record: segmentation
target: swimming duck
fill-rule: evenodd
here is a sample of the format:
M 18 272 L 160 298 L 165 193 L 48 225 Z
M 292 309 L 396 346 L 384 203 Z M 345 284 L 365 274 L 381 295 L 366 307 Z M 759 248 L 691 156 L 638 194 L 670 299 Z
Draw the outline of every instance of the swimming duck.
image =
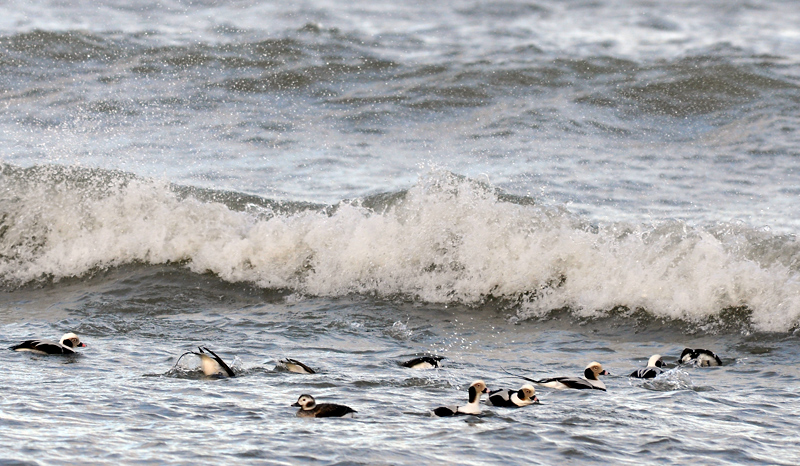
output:
M 693 364 L 701 367 L 720 366 L 722 365 L 722 361 L 716 354 L 709 350 L 703 349 L 695 349 L 685 348 L 682 352 L 678 362 L 681 364 Z
M 182 357 L 188 354 L 192 354 L 198 356 L 201 362 L 201 368 L 204 374 L 208 376 L 227 377 L 235 377 L 234 371 L 215 353 L 206 347 L 198 347 L 199 352 L 189 351 L 181 355 L 175 365 L 176 367 Z
M 642 369 L 639 369 L 631 373 L 629 377 L 638 378 L 642 378 L 647 379 L 654 378 L 663 372 L 663 368 L 664 364 L 663 360 L 661 359 L 661 355 L 656 354 L 651 356 L 646 367 Z
M 490 406 L 507 407 L 521 407 L 536 403 L 537 405 L 539 401 L 535 394 L 535 388 L 529 384 L 524 384 L 519 390 L 503 389 L 489 392 L 486 404 Z
M 401 363 L 401 366 L 413 369 L 426 369 L 437 368 L 441 367 L 440 361 L 447 358 L 444 357 L 431 355 L 429 356 L 424 356 L 412 359 Z
M 610 375 L 609 372 L 603 369 L 600 363 L 596 362 L 592 362 L 584 369 L 584 377 L 560 377 L 541 379 L 538 380 L 506 372 L 534 383 L 543 386 L 556 389 L 593 389 L 606 391 L 605 385 L 598 377 L 601 375 Z
M 88 346 L 81 342 L 78 336 L 74 333 L 69 332 L 63 335 L 59 342 L 43 339 L 37 339 L 27 340 L 11 347 L 9 349 L 22 352 L 25 351 L 43 355 L 56 354 L 68 355 L 77 354 L 74 348 Z
M 357 411 L 347 406 L 338 404 L 328 403 L 316 404 L 314 397 L 308 394 L 302 394 L 298 399 L 296 403 L 292 404 L 293 407 L 300 407 L 296 415 L 299 417 L 313 417 L 317 418 L 328 417 L 345 417 L 352 418 Z
M 317 373 L 313 369 L 299 361 L 295 359 L 290 358 L 286 358 L 279 361 L 288 371 L 296 373 L 307 374 L 313 374 Z
M 432 412 L 433 415 L 437 417 L 442 417 L 458 415 L 477 415 L 481 413 L 480 400 L 483 393 L 488 393 L 488 389 L 483 380 L 477 380 L 470 385 L 468 389 L 469 397 L 469 401 L 467 405 L 461 406 L 446 406 L 435 408 Z

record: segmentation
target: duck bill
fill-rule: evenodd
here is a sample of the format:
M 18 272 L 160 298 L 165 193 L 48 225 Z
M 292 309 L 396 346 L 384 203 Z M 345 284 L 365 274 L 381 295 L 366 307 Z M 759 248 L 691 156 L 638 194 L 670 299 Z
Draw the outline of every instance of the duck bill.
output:
M 296 402 L 291 405 L 289 406 L 294 407 L 300 407 L 299 403 Z
M 87 345 L 85 343 L 81 342 L 76 346 L 81 347 L 87 347 Z
M 600 375 L 611 375 L 611 373 L 606 370 L 603 370 L 603 371 L 598 374 Z

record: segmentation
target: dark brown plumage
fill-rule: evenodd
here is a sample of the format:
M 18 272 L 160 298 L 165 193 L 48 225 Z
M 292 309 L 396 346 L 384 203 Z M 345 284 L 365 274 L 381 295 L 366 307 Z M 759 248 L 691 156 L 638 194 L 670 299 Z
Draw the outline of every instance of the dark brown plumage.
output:
M 312 395 L 304 394 L 299 397 L 297 402 L 290 406 L 300 407 L 296 415 L 299 417 L 352 417 L 357 411 L 347 406 L 338 404 L 328 403 L 317 404 Z

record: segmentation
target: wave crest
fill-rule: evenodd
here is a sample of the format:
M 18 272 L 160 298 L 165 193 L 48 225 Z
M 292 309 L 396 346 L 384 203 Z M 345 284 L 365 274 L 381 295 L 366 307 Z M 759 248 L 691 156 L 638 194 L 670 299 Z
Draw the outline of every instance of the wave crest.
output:
M 4 165 L 0 182 L 6 195 L 0 201 L 0 277 L 8 288 L 40 279 L 80 276 L 93 270 L 138 262 L 148 264 L 181 263 L 196 273 L 211 272 L 230 282 L 250 282 L 266 288 L 283 288 L 320 296 L 340 296 L 354 293 L 412 299 L 434 303 L 458 302 L 473 305 L 496 299 L 510 304 L 522 319 L 546 314 L 554 309 L 567 308 L 584 317 L 603 316 L 616 309 L 644 310 L 653 316 L 697 322 L 740 308 L 758 331 L 786 331 L 796 326 L 800 317 L 799 248 L 793 236 L 777 236 L 736 224 L 697 229 L 679 221 L 650 225 L 612 224 L 594 225 L 561 208 L 538 205 L 529 198 L 515 198 L 479 182 L 444 172 L 431 174 L 406 191 L 326 206 L 277 202 L 237 193 L 207 192 L 115 172 L 57 167 L 16 168 Z

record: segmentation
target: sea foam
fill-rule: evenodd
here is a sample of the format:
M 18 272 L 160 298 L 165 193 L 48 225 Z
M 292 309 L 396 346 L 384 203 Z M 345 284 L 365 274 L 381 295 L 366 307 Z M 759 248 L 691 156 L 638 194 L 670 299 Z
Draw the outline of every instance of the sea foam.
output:
M 699 322 L 731 309 L 744 309 L 756 331 L 786 331 L 796 327 L 800 318 L 799 248 L 793 236 L 777 236 L 742 225 L 712 225 L 701 229 L 676 220 L 653 224 L 593 223 L 557 206 L 539 205 L 530 199 L 510 197 L 487 185 L 446 172 L 432 173 L 404 192 L 324 206 L 300 205 L 293 209 L 276 209 L 273 202 L 239 205 L 220 193 L 213 202 L 159 180 L 142 179 L 119 173 L 52 167 L 17 168 L 3 165 L 0 231 L 0 276 L 8 289 L 35 280 L 81 276 L 95 270 L 133 263 L 156 264 L 179 263 L 197 273 L 210 272 L 229 282 L 249 282 L 265 288 L 289 289 L 310 295 L 341 296 L 354 293 L 438 303 L 456 302 L 476 306 L 492 298 L 507 302 L 521 318 L 544 315 L 552 310 L 566 308 L 581 316 L 601 316 L 613 309 L 645 310 L 653 316 Z

